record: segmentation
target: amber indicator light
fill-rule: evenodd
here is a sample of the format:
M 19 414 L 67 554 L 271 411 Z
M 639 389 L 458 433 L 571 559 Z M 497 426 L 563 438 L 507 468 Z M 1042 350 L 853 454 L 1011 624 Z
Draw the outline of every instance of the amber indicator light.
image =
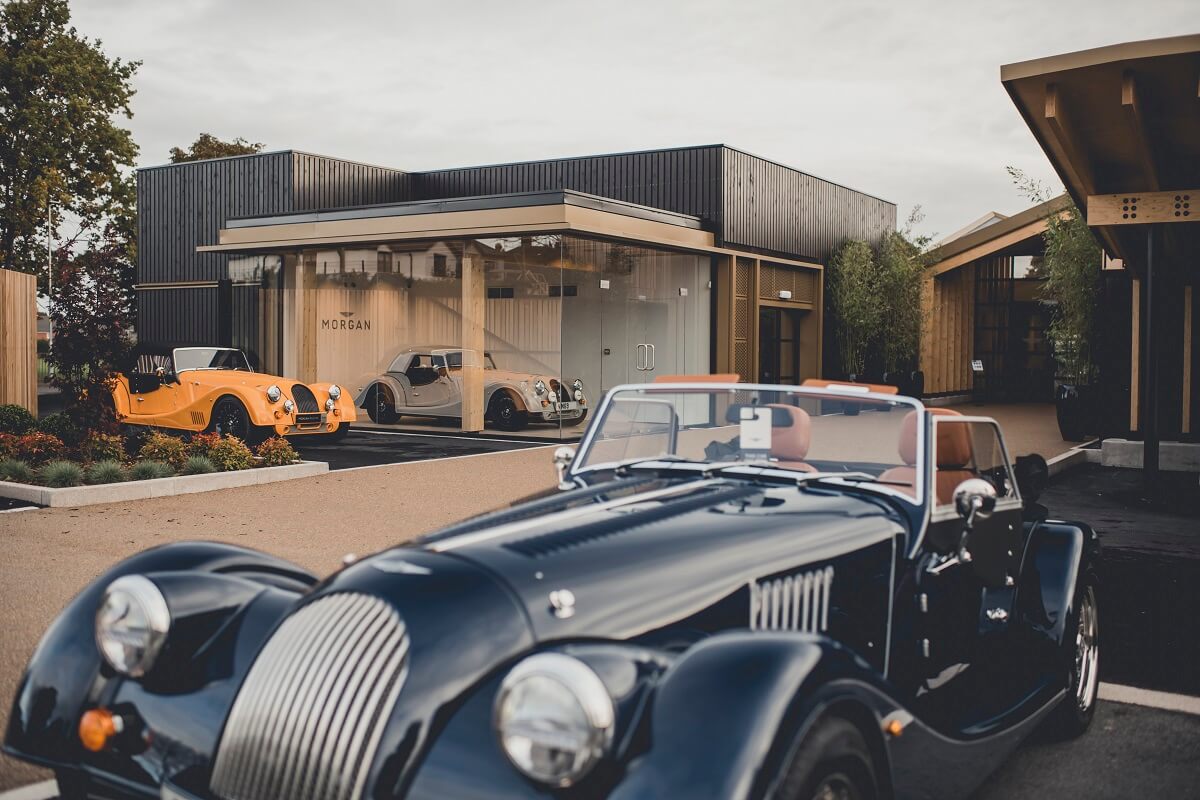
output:
M 111 739 L 118 734 L 123 726 L 120 719 L 114 716 L 110 710 L 97 708 L 89 710 L 82 715 L 79 725 L 79 735 L 81 743 L 85 749 L 94 752 L 99 752 L 105 749 Z
M 892 719 L 886 724 L 885 729 L 886 733 L 893 737 L 897 737 L 902 734 L 904 727 L 903 723 L 897 719 Z

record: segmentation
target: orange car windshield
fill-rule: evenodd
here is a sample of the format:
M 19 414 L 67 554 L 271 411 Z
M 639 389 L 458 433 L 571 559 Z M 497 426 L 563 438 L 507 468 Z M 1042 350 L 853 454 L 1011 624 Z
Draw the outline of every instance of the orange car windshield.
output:
M 228 348 L 180 348 L 175 350 L 173 354 L 176 373 L 188 370 L 201 370 L 205 369 L 222 370 L 252 371 L 244 353 L 240 350 Z

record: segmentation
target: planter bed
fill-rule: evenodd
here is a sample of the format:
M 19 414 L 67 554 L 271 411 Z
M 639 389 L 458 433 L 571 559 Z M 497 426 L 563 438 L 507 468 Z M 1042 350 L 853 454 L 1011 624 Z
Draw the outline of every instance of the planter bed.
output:
M 303 461 L 295 464 L 273 467 L 258 467 L 242 470 L 63 488 L 52 488 L 27 484 L 0 481 L 0 496 L 42 506 L 57 507 L 73 507 L 186 494 L 282 481 L 322 474 L 329 470 L 326 462 Z

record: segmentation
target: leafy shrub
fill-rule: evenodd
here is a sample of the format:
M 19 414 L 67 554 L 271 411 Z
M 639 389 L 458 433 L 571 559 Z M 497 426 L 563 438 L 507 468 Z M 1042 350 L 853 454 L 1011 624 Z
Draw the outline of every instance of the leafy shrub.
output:
M 16 443 L 16 457 L 33 465 L 39 466 L 53 460 L 63 459 L 66 454 L 66 447 L 58 437 L 43 432 L 32 432 L 19 437 Z
M 123 466 L 118 460 L 107 459 L 95 461 L 86 471 L 86 481 L 90 484 L 105 484 L 123 482 L 127 480 L 128 476 Z
M 195 475 L 212 473 L 216 471 L 216 467 L 210 459 L 205 456 L 192 455 L 188 458 L 181 469 L 180 474 L 185 475 Z
M 70 461 L 56 460 L 48 463 L 41 468 L 40 475 L 43 483 L 52 488 L 61 488 L 79 486 L 84 482 L 84 471 L 79 465 Z
M 222 438 L 209 449 L 208 457 L 219 471 L 235 471 L 251 468 L 254 464 L 254 455 L 241 439 L 231 436 Z
M 188 444 L 188 450 L 190 455 L 208 458 L 212 448 L 220 442 L 222 437 L 219 433 L 213 432 L 211 433 L 196 433 L 192 435 Z
M 128 473 L 131 480 L 145 480 L 170 477 L 174 476 L 174 472 L 170 466 L 164 462 L 151 460 L 145 460 L 135 463 Z
M 27 462 L 15 459 L 0 460 L 0 480 L 29 484 L 35 483 L 37 477 L 35 471 Z
M 81 459 L 86 462 L 123 461 L 126 455 L 124 438 L 118 434 L 108 434 L 91 430 L 81 441 L 78 449 Z
M 66 444 L 76 444 L 83 438 L 83 433 L 69 416 L 63 412 L 58 412 L 48 415 L 39 420 L 37 427 L 40 432 L 52 435 L 56 437 Z
M 12 459 L 16 457 L 18 447 L 17 444 L 20 437 L 14 434 L 0 432 L 0 460 Z
M 281 466 L 294 463 L 299 460 L 298 455 L 289 442 L 282 437 L 275 436 L 267 439 L 258 445 L 257 452 L 258 457 L 262 459 L 264 466 Z
M 20 435 L 31 432 L 36 428 L 37 422 L 35 418 L 28 410 L 21 406 L 13 404 L 0 405 L 0 432 L 4 433 Z
M 176 469 L 182 467 L 188 456 L 188 446 L 182 439 L 158 432 L 152 432 L 145 439 L 138 452 L 138 459 L 144 461 L 157 461 L 165 463 Z

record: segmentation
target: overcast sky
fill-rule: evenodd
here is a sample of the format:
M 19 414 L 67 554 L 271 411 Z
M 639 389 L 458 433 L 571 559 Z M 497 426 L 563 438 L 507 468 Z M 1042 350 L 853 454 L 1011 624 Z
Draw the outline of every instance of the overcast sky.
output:
M 170 146 L 190 144 L 201 131 L 265 143 L 268 149 L 297 149 L 410 170 L 722 142 L 896 202 L 902 223 L 914 204 L 924 208 L 923 232 L 945 235 L 990 210 L 1013 214 L 1029 204 L 1014 190 L 1003 167 L 1012 164 L 1061 186 L 999 82 L 1000 64 L 1125 41 L 1200 32 L 1200 5 L 1194 0 L 1066 0 L 823 2 L 596 0 L 592 2 L 319 0 L 72 0 L 74 23 L 84 35 L 101 38 L 109 55 L 144 61 L 135 81 L 132 129 L 141 148 L 140 165 L 164 163 Z

